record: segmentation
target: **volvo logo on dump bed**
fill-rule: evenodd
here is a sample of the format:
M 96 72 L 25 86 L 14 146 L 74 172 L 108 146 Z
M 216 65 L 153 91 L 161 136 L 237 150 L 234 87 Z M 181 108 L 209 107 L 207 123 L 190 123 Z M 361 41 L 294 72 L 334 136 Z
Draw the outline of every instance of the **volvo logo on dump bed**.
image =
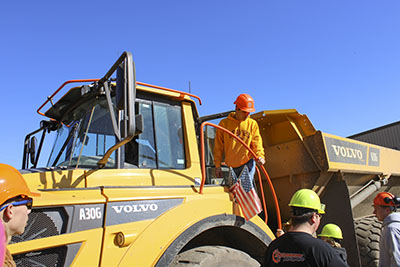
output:
M 157 218 L 160 215 L 170 209 L 181 204 L 183 201 L 183 199 L 162 199 L 160 200 L 153 200 L 135 201 L 115 202 L 110 202 L 107 206 L 106 226 L 132 222 L 153 219 Z
M 361 150 L 347 147 L 336 145 L 331 145 L 333 149 L 336 156 L 340 156 L 346 158 L 356 158 L 360 160 L 363 160 L 363 154 Z
M 362 165 L 366 165 L 368 159 L 368 166 L 379 166 L 379 149 L 365 145 L 360 144 L 347 141 L 324 136 L 324 138 L 326 145 L 329 161 L 334 162 L 346 163 Z
M 367 146 L 342 140 L 329 137 L 326 136 L 324 137 L 327 149 L 329 160 L 333 162 L 338 162 L 355 164 L 364 165 L 366 164 Z

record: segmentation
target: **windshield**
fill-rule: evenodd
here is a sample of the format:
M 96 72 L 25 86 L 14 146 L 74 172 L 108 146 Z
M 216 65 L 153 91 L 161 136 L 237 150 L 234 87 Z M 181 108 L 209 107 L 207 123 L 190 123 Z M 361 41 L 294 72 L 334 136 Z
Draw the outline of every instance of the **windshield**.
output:
M 107 162 L 105 168 L 118 168 L 116 158 L 118 152 L 124 169 L 125 168 L 166 169 L 186 169 L 185 145 L 182 116 L 181 102 L 144 96 L 143 98 L 136 98 L 136 111 L 143 117 L 143 132 L 137 135 L 128 143 L 119 150 L 113 152 Z M 106 99 L 98 99 L 75 108 L 69 116 L 73 120 L 66 125 L 62 125 L 57 131 L 56 139 L 48 162 L 47 167 L 95 168 L 97 168 L 97 163 L 111 147 L 117 143 Z M 121 111 L 119 117 L 123 117 Z
M 97 162 L 101 159 L 107 150 L 116 143 L 116 139 L 114 135 L 112 124 L 108 110 L 106 100 L 102 99 L 90 104 L 85 104 L 74 112 L 74 118 L 77 118 L 68 125 L 62 125 L 57 131 L 57 135 L 47 166 L 50 167 L 54 166 L 91 168 L 97 166 Z M 106 167 L 114 167 L 115 163 L 115 152 L 113 152 L 108 161 Z

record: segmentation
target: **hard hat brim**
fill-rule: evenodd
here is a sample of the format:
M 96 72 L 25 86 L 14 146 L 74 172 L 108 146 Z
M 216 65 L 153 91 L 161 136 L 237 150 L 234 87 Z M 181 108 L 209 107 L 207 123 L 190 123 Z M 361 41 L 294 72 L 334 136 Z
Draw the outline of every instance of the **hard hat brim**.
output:
M 255 108 L 240 108 L 241 111 L 248 112 L 255 112 Z
M 39 193 L 34 192 L 30 192 L 29 195 L 30 196 L 38 197 L 42 195 Z
M 302 208 L 309 209 L 311 211 L 315 211 L 319 214 L 325 214 L 324 208 L 325 210 L 325 204 L 321 203 L 321 208 L 317 209 L 315 209 L 308 207 L 300 205 L 292 204 L 287 205 L 290 207 L 293 207 Z

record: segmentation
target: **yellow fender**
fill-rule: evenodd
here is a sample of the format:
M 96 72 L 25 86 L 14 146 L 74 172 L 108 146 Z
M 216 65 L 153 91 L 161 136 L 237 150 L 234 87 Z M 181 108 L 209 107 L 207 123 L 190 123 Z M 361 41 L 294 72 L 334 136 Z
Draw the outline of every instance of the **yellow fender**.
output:
M 232 202 L 222 201 L 219 199 L 209 199 L 205 200 L 197 200 L 186 202 L 162 215 L 153 222 L 139 235 L 134 243 L 130 246 L 118 265 L 122 267 L 130 267 L 133 263 L 137 266 L 154 266 L 158 261 L 165 251 L 175 239 L 179 237 L 186 229 L 198 222 L 206 218 L 217 215 L 226 214 L 231 214 L 232 206 Z M 269 236 L 273 239 L 273 234 L 265 223 L 256 215 L 251 221 L 259 227 Z

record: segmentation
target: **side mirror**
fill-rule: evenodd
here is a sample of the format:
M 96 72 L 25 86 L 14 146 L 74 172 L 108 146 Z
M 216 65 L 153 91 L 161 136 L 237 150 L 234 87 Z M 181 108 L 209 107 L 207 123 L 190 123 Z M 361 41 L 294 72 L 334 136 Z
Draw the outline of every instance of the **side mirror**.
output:
M 116 135 L 119 139 L 119 134 L 121 134 L 121 138 L 119 142 L 107 150 L 104 156 L 97 163 L 100 168 L 104 167 L 113 151 L 132 140 L 136 133 L 135 99 L 136 97 L 136 84 L 135 67 L 132 55 L 130 52 L 124 52 L 107 73 L 99 82 L 100 84 L 104 84 L 108 103 L 111 114 L 113 114 L 110 96 L 110 92 L 107 86 L 107 81 L 115 71 L 116 73 L 116 98 L 117 110 L 123 110 L 122 126 L 117 127 L 116 119 L 114 115 L 110 115 L 113 122 L 113 127 Z M 118 165 L 120 165 L 119 161 Z
M 118 110 L 123 110 L 125 105 L 125 95 L 126 89 L 125 70 L 125 62 L 123 62 L 117 67 L 116 78 L 116 105 Z
M 24 142 L 23 156 L 22 165 L 22 169 L 25 169 L 29 167 L 29 160 L 33 165 L 33 167 L 36 167 L 37 162 L 39 158 L 42 146 L 46 133 L 47 132 L 53 131 L 57 129 L 58 128 L 60 124 L 58 122 L 54 121 L 47 121 L 43 120 L 40 124 L 40 128 L 26 135 Z M 36 134 L 41 131 L 42 131 L 42 136 L 38 148 L 37 147 L 37 140 L 35 136 L 34 135 Z
M 30 162 L 34 165 L 35 165 L 36 159 L 36 154 L 37 148 L 36 150 L 37 142 L 37 138 L 34 136 L 30 138 L 29 144 L 28 151 L 30 159 Z
M 118 66 L 116 72 L 116 98 L 117 108 L 120 110 L 124 110 L 125 122 L 125 137 L 134 136 L 136 131 L 135 118 L 135 106 L 136 86 L 135 67 L 131 52 L 125 52 L 125 58 Z

